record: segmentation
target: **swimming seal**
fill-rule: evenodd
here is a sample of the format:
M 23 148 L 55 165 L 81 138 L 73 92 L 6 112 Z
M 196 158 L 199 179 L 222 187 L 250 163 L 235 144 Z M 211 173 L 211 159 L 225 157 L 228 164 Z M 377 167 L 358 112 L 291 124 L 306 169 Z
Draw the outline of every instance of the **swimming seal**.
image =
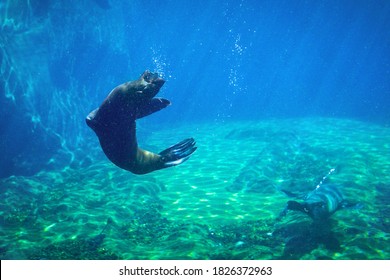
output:
M 299 211 L 306 214 L 311 217 L 315 221 L 323 221 L 330 217 L 334 213 L 339 210 L 344 208 L 348 208 L 358 206 L 356 203 L 352 203 L 344 199 L 342 194 L 339 189 L 336 185 L 328 184 L 321 185 L 317 186 L 314 190 L 310 192 L 303 198 L 303 202 L 299 202 L 292 200 L 288 201 L 285 208 L 279 216 L 280 218 L 286 215 L 288 210 Z M 282 190 L 284 192 L 289 196 L 295 197 L 299 197 L 298 195 Z
M 120 168 L 124 169 L 136 174 L 145 174 L 157 170 L 177 165 L 182 163 L 187 160 L 196 149 L 195 144 L 195 140 L 191 138 L 186 139 L 168 148 L 157 154 L 142 149 L 138 147 L 136 135 L 136 120 L 154 113 L 166 107 L 171 104 L 169 100 L 162 98 L 154 98 L 165 82 L 158 74 L 145 71 L 138 80 L 128 82 L 114 88 L 103 102 L 100 107 L 92 111 L 86 118 L 86 123 L 97 135 L 101 146 L 108 159 Z

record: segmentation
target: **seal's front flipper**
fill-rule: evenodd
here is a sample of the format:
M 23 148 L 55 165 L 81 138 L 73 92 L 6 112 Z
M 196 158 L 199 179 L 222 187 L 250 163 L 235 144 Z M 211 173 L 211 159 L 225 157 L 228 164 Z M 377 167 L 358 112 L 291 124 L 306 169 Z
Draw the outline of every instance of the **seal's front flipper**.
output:
M 276 221 L 281 221 L 283 217 L 284 218 L 286 216 L 289 209 L 288 210 L 288 206 L 286 206 L 283 210 L 283 211 L 279 213 L 278 218 L 277 216 Z
M 288 210 L 299 211 L 306 213 L 308 211 L 305 211 L 305 206 L 302 204 L 298 202 L 294 201 L 288 201 L 287 203 L 287 207 L 286 207 Z
M 197 148 L 196 146 L 195 148 L 196 141 L 192 138 L 188 138 L 166 149 L 159 153 L 164 164 L 164 167 L 168 167 L 177 165 L 182 163 L 187 160 L 190 156 Z
M 283 210 L 278 216 L 276 219 L 276 221 L 280 221 L 285 217 L 289 210 L 296 211 L 298 211 L 306 213 L 304 205 L 298 202 L 294 201 L 288 201 L 286 206 Z
M 147 116 L 156 112 L 160 110 L 165 108 L 171 104 L 169 100 L 162 98 L 154 98 L 150 100 L 145 105 L 139 108 L 137 108 L 136 117 L 138 119 Z

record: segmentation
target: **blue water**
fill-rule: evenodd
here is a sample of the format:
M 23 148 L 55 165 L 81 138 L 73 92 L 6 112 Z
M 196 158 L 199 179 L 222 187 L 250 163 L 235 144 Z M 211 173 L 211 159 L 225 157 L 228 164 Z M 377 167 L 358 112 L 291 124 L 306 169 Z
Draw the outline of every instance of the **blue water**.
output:
M 211 1 L 196 3 L 192 1 L 92 1 L 30 1 L 29 6 L 23 1 L 4 1 L 0 3 L 1 45 L 1 100 L 0 127 L 2 159 L 0 175 L 4 177 L 17 173 L 33 173 L 40 169 L 32 166 L 31 161 L 45 162 L 56 149 L 65 145 L 72 149 L 82 146 L 90 134 L 83 122 L 88 112 L 98 106 L 112 88 L 123 82 L 136 79 L 146 68 L 159 72 L 167 81 L 160 94 L 171 100 L 174 106 L 162 113 L 151 117 L 151 123 L 157 120 L 163 123 L 246 119 L 253 120 L 265 118 L 318 116 L 351 118 L 389 124 L 390 84 L 390 3 L 385 1 Z M 24 166 L 20 166 L 19 157 L 26 159 Z
M 124 82 L 137 79 L 144 70 L 148 69 L 159 73 L 166 81 L 158 96 L 170 99 L 172 106 L 141 121 L 143 126 L 175 127 L 197 123 L 226 123 L 232 121 L 259 121 L 277 118 L 281 119 L 319 117 L 355 120 L 374 123 L 388 128 L 390 123 L 390 2 L 362 0 L 326 1 L 265 1 L 245 0 L 223 1 L 178 1 L 72 0 L 66 1 L 30 0 L 0 0 L 0 178 L 14 176 L 31 176 L 39 172 L 84 167 L 97 160 L 106 160 L 93 133 L 84 122 L 89 112 L 99 106 L 111 89 Z M 148 137 L 148 130 L 140 130 L 140 137 Z

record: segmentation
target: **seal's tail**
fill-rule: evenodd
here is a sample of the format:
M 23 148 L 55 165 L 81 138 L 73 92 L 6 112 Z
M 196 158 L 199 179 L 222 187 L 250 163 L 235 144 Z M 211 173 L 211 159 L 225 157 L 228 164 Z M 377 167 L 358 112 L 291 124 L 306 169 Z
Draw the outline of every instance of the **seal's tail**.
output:
M 166 149 L 159 153 L 164 164 L 164 167 L 169 167 L 177 165 L 182 163 L 188 159 L 191 155 L 197 148 L 196 146 L 195 148 L 196 141 L 192 138 L 188 138 Z

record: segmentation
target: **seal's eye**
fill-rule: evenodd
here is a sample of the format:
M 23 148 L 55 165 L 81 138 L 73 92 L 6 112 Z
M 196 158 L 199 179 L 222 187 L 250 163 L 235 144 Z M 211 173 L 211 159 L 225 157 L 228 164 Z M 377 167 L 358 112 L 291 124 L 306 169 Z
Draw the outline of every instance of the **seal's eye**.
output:
M 143 75 L 144 80 L 149 83 L 153 82 L 154 80 L 158 79 L 158 74 L 156 73 L 152 73 L 148 71 Z
M 151 73 L 150 72 L 146 72 L 143 77 L 145 81 L 149 82 L 149 81 L 151 78 Z

